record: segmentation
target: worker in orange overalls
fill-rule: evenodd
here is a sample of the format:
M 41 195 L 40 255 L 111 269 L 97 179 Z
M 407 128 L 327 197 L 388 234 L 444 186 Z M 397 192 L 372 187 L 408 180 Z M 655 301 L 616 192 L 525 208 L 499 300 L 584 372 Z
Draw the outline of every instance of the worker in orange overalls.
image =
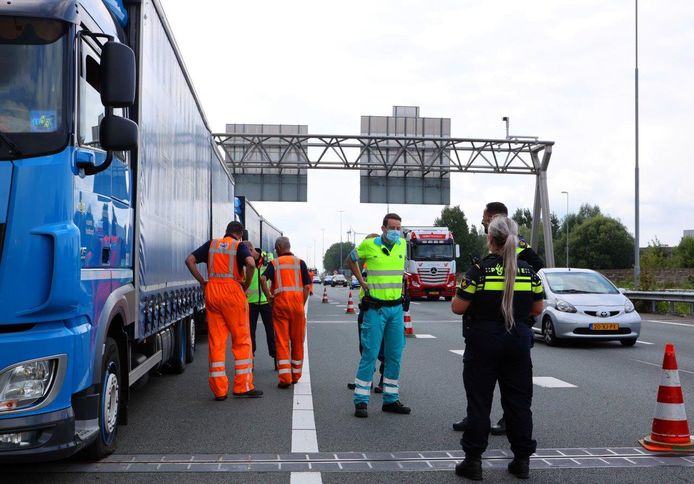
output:
M 276 351 L 279 381 L 278 388 L 287 388 L 293 383 L 297 383 L 301 378 L 304 354 L 304 342 L 306 326 L 305 305 L 309 295 L 311 281 L 305 262 L 292 254 L 290 250 L 290 240 L 286 237 L 279 237 L 275 243 L 275 250 L 278 255 L 271 263 L 261 277 L 261 286 L 266 296 L 273 306 L 272 314 L 275 333 Z M 267 286 L 267 280 L 272 281 L 272 295 Z
M 224 238 L 208 241 L 188 256 L 185 262 L 189 270 L 204 289 L 208 326 L 209 358 L 209 384 L 218 402 L 227 399 L 229 382 L 225 370 L 225 360 L 228 335 L 231 334 L 235 368 L 233 391 L 235 397 L 257 398 L 262 396 L 263 392 L 254 388 L 253 381 L 253 359 L 249 320 L 249 309 L 245 291 L 252 280 L 255 269 L 255 262 L 248 248 L 240 242 L 244 228 L 240 222 L 234 221 L 228 224 Z M 205 280 L 195 264 L 207 263 L 209 280 Z
M 308 272 L 310 280 L 309 294 L 312 295 L 313 295 L 314 291 L 312 290 L 314 289 L 313 284 L 313 280 L 315 273 L 311 270 Z

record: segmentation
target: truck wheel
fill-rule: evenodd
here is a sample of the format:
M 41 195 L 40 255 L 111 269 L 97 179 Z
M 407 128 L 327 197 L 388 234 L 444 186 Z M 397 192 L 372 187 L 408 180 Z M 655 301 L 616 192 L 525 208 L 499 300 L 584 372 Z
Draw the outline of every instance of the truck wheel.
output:
M 174 374 L 179 374 L 183 373 L 185 369 L 187 344 L 188 338 L 186 337 L 187 333 L 186 326 L 186 320 L 180 320 L 175 324 L 174 345 L 174 349 L 169 366 Z
M 194 355 L 196 347 L 196 329 L 195 318 L 191 315 L 185 320 L 186 334 L 186 339 L 187 345 L 185 363 L 192 363 L 194 360 Z
M 453 297 L 451 296 L 445 296 L 445 300 L 448 301 L 452 301 Z
M 100 392 L 98 416 L 99 430 L 95 441 L 85 451 L 85 455 L 92 460 L 99 460 L 113 453 L 116 449 L 116 439 L 118 427 L 118 421 L 120 410 L 121 371 L 117 344 L 114 339 L 107 337 L 105 344 L 105 348 L 102 366 L 102 379 L 100 387 Z

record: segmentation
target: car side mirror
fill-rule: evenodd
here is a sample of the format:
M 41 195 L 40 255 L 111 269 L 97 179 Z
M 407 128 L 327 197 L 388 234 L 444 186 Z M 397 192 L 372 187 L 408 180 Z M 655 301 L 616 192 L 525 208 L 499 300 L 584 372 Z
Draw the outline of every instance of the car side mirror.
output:
M 104 46 L 102 50 L 100 70 L 101 94 L 101 101 L 104 106 L 115 108 L 126 108 L 134 105 L 136 89 L 136 65 L 134 52 L 129 46 L 112 41 L 108 41 Z

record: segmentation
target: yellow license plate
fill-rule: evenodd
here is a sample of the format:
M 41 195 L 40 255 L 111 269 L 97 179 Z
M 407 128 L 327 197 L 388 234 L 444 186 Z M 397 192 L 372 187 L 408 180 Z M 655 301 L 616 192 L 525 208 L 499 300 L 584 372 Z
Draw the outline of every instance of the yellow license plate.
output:
M 619 328 L 619 324 L 617 323 L 594 323 L 589 325 L 591 330 L 599 331 L 603 331 L 618 330 Z
M 432 291 L 428 293 L 431 295 L 439 295 L 439 292 L 437 291 Z

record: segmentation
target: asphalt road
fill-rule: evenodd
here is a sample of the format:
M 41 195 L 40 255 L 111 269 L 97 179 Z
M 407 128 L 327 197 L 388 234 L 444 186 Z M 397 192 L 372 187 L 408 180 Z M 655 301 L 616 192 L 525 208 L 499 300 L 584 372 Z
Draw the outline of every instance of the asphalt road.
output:
M 308 346 L 310 378 L 302 388 L 312 395 L 313 420 L 304 428 L 297 420 L 298 389 L 276 389 L 276 376 L 265 346 L 262 324 L 258 326 L 255 378 L 257 387 L 265 391 L 264 399 L 215 402 L 207 385 L 206 344 L 201 341 L 195 360 L 182 375 L 157 375 L 133 394 L 129 409 L 129 425 L 120 428 L 117 454 L 96 465 L 73 459 L 59 463 L 17 467 L 2 471 L 0 482 L 26 481 L 39 482 L 271 482 L 398 482 L 405 479 L 420 482 L 455 482 L 461 480 L 450 470 L 460 455 L 459 434 L 450 425 L 464 416 L 465 400 L 461 377 L 463 344 L 460 319 L 452 314 L 446 301 L 412 303 L 411 312 L 416 338 L 408 338 L 401 373 L 401 400 L 414 410 L 408 417 L 380 412 L 381 395 L 372 395 L 368 419 L 353 418 L 352 394 L 345 385 L 353 380 L 358 358 L 355 314 L 345 314 L 348 289 L 328 288 L 330 303 L 321 304 L 322 286 L 318 286 L 309 303 Z M 532 460 L 531 482 L 692 482 L 694 458 L 652 456 L 639 450 L 638 439 L 649 434 L 660 380 L 664 343 L 675 342 L 682 386 L 691 423 L 694 409 L 694 320 L 645 316 L 639 343 L 629 349 L 616 342 L 571 344 L 550 348 L 538 340 L 533 351 L 534 377 L 548 377 L 534 386 L 534 433 L 538 443 L 538 457 Z M 503 483 L 516 480 L 505 471 L 509 446 L 505 437 L 490 436 L 489 450 L 485 457 L 485 478 Z M 313 427 L 318 453 L 307 453 L 296 439 L 298 430 Z M 491 418 L 502 415 L 497 397 Z M 308 465 L 322 473 L 298 474 Z M 545 387 L 547 380 L 560 387 Z

